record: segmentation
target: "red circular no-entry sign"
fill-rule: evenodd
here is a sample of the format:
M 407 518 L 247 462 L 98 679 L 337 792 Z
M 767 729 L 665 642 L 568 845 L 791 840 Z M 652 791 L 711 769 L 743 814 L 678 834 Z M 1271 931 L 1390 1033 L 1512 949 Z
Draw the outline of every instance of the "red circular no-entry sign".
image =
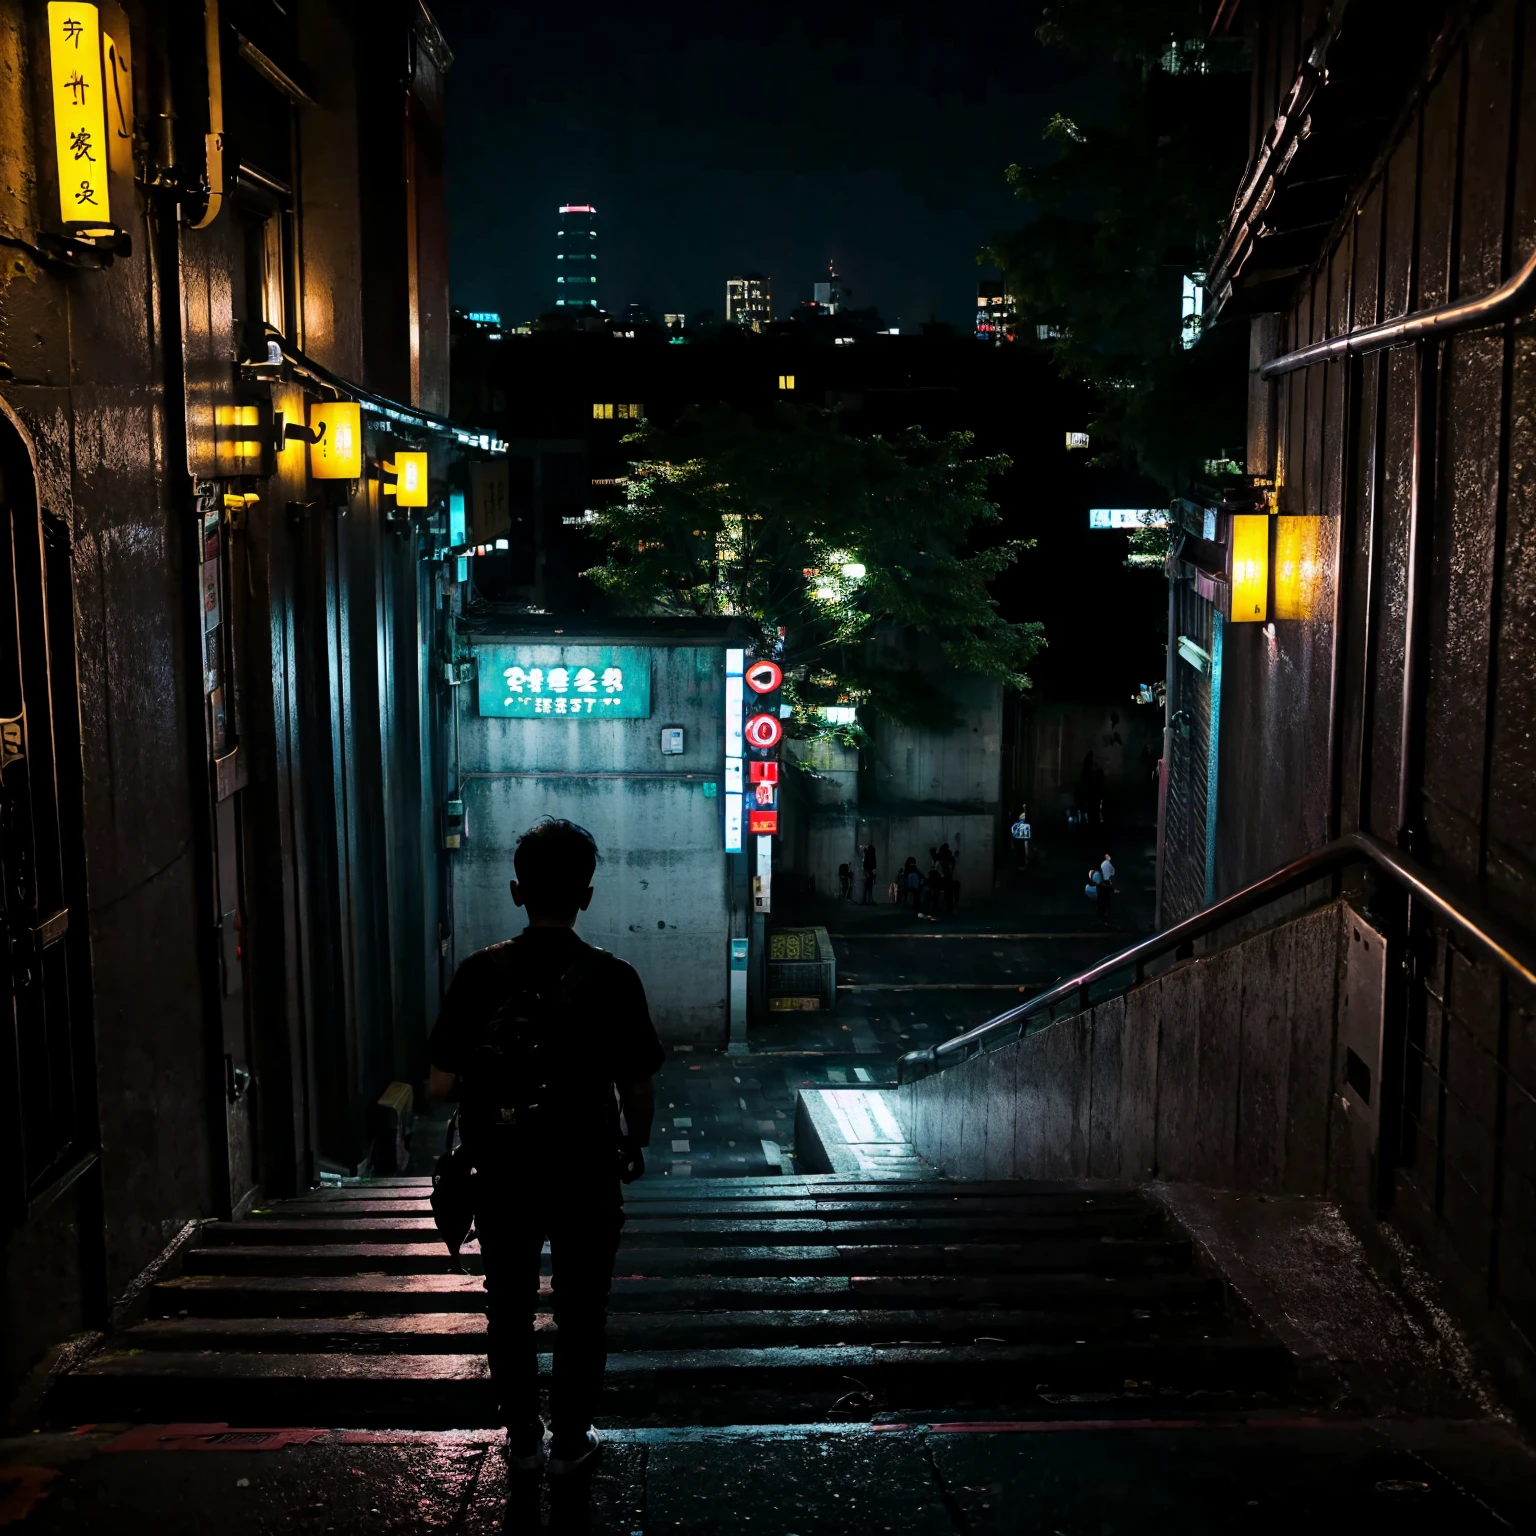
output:
M 782 669 L 774 662 L 766 659 L 753 662 L 745 671 L 745 680 L 748 687 L 758 694 L 766 694 L 780 687 L 783 679 Z
M 776 745 L 782 737 L 782 727 L 779 720 L 771 714 L 760 713 L 750 717 L 745 726 L 744 732 L 746 741 L 752 746 L 759 749 L 769 749 Z

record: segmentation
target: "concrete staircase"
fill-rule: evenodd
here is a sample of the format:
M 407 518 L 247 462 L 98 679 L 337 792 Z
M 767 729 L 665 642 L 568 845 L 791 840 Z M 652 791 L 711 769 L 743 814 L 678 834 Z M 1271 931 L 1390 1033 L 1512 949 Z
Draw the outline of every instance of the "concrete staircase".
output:
M 1127 1188 L 1068 1182 L 967 1183 L 829 1174 L 752 1180 L 650 1180 L 633 1187 L 613 1286 L 607 1412 L 635 1424 L 738 1424 L 1005 1414 L 1021 1418 L 1083 1413 L 1143 1419 L 1194 1408 L 1239 1412 L 1292 1398 L 1290 1355 L 1197 1266 L 1189 1238 L 1156 1203 Z M 52 1406 L 58 1419 L 412 1427 L 488 1425 L 481 1279 L 455 1270 L 431 1223 L 425 1179 L 379 1179 L 323 1188 L 231 1223 L 208 1224 L 177 1275 L 153 1286 L 146 1315 L 60 1384 Z M 479 1268 L 473 1243 L 465 1267 Z

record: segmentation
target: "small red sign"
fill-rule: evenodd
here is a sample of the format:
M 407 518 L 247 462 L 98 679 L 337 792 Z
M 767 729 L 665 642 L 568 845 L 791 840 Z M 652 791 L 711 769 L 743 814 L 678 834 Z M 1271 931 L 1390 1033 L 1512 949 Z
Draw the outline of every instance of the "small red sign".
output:
M 779 763 L 775 760 L 751 760 L 749 764 L 749 783 L 777 784 L 779 780 Z
M 783 676 L 781 668 L 771 660 L 759 660 L 749 665 L 745 672 L 745 680 L 748 687 L 758 694 L 765 694 L 779 688 L 782 684 Z
M 755 785 L 754 796 L 756 806 L 760 808 L 773 808 L 776 804 L 776 785 L 760 782 Z
M 780 740 L 783 734 L 781 722 L 773 714 L 760 713 L 749 717 L 745 727 L 745 740 L 755 748 L 764 750 L 774 747 Z
M 777 811 L 750 809 L 749 814 L 749 833 L 756 835 L 777 835 Z

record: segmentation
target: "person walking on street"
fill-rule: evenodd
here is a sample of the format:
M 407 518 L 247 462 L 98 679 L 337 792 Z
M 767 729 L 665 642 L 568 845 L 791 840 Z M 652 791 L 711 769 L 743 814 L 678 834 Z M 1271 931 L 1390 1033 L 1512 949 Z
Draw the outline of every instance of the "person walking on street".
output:
M 623 1216 L 621 1185 L 641 1176 L 654 1113 L 653 1076 L 664 1060 L 639 977 L 629 964 L 579 939 L 573 928 L 592 900 L 597 848 L 589 832 L 569 821 L 549 819 L 526 831 L 515 849 L 511 897 L 530 919 L 521 935 L 472 954 L 457 969 L 429 1041 L 430 1091 L 435 1100 L 458 1099 L 462 1148 L 472 1167 L 472 1203 L 485 1271 L 489 1368 L 512 1469 L 533 1474 L 543 1465 L 545 1432 L 540 1406 L 535 1314 L 539 1304 L 541 1250 L 550 1244 L 555 1329 L 548 1472 L 559 1477 L 587 1467 L 599 1450 L 591 1423 L 599 1404 L 606 1361 L 606 1309 Z
M 840 899 L 852 900 L 853 890 L 853 876 L 851 867 L 847 862 L 840 864 L 838 872 L 840 891 Z
M 1099 868 L 1100 879 L 1100 891 L 1098 902 L 1100 915 L 1104 921 L 1108 921 L 1115 894 L 1115 869 L 1110 854 L 1106 853 Z
M 909 901 L 915 915 L 920 909 L 923 881 L 915 856 L 908 856 L 900 875 L 900 898 L 904 907 Z
M 864 878 L 862 904 L 874 905 L 874 891 L 877 866 L 877 859 L 875 847 L 872 842 L 865 846 L 862 865 Z

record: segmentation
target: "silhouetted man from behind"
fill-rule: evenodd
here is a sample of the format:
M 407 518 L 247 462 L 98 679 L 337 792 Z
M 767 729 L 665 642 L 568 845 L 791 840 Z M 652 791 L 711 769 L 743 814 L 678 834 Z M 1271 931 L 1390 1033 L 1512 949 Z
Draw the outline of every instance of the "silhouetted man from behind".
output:
M 641 1175 L 655 1107 L 651 1078 L 664 1060 L 640 981 L 632 966 L 576 937 L 573 926 L 592 899 L 597 850 L 590 833 L 570 821 L 547 819 L 520 838 L 514 857 L 513 899 L 530 917 L 522 935 L 479 951 L 458 966 L 429 1044 L 432 1096 L 446 1100 L 458 1085 L 462 1142 L 475 1168 L 474 1219 L 484 1260 L 490 1373 L 507 1434 L 508 1465 L 525 1473 L 539 1470 L 543 1455 L 535 1333 L 542 1245 L 550 1242 L 555 1342 L 548 1471 L 558 1477 L 589 1464 L 599 1445 L 591 1421 L 599 1402 L 606 1359 L 606 1307 L 623 1214 L 620 1186 Z

